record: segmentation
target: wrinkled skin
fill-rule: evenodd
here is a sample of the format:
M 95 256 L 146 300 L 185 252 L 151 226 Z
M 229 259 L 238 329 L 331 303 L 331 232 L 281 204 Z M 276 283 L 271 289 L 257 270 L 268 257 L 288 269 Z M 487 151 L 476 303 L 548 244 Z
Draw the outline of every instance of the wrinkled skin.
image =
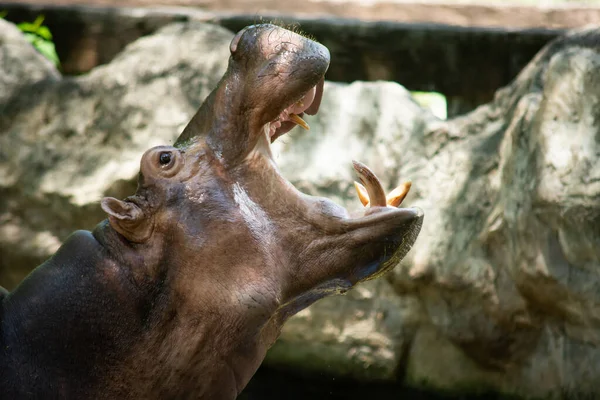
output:
M 246 385 L 278 336 L 283 323 L 292 315 L 326 295 L 343 292 L 359 282 L 376 277 L 393 267 L 408 251 L 418 235 L 423 217 L 421 210 L 376 205 L 377 188 L 373 189 L 368 176 L 362 180 L 373 197 L 364 217 L 350 218 L 344 209 L 327 200 L 301 194 L 280 175 L 270 153 L 270 143 L 295 125 L 288 116 L 317 113 L 330 54 L 325 47 L 284 29 L 270 25 L 257 25 L 241 31 L 232 41 L 228 71 L 174 145 L 151 149 L 142 156 L 137 193 L 124 200 L 105 198 L 101 203 L 108 216 L 93 232 L 76 231 L 50 260 L 38 267 L 11 293 L 1 292 L 0 392 L 8 398 L 138 399 L 234 399 Z

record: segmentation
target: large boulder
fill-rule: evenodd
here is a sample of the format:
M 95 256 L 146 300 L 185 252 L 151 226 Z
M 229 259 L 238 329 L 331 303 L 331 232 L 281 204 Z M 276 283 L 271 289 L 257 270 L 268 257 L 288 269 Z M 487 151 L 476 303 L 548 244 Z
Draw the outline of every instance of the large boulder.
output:
M 407 375 L 413 381 L 427 380 L 446 387 L 477 386 L 500 388 L 505 391 L 542 396 L 563 392 L 600 394 L 600 219 L 600 45 L 600 30 L 591 28 L 574 32 L 552 43 L 539 53 L 510 86 L 497 92 L 495 101 L 449 123 L 441 129 L 425 131 L 426 162 L 415 157 L 401 168 L 423 165 L 414 179 L 422 191 L 416 203 L 429 212 L 417 247 L 390 278 L 398 294 L 418 296 L 430 322 L 414 335 Z M 452 343 L 452 351 L 441 353 L 432 342 Z
M 348 85 L 327 83 L 320 113 L 307 119 L 313 128 L 308 132 L 294 131 L 275 144 L 274 152 L 283 174 L 304 192 L 332 197 L 349 208 L 361 208 L 353 192 L 351 158 L 369 164 L 388 189 L 409 178 L 414 186 L 405 203 L 425 209 L 425 224 L 414 248 L 397 268 L 385 278 L 364 284 L 344 296 L 324 299 L 291 319 L 265 361 L 270 364 L 368 379 L 403 380 L 408 383 L 458 391 L 488 389 L 524 395 L 557 396 L 566 391 L 600 393 L 600 298 L 600 119 L 600 59 L 600 30 L 589 29 L 571 33 L 547 46 L 510 86 L 499 91 L 494 101 L 460 118 L 442 122 L 417 105 L 402 86 L 388 82 L 358 82 Z M 155 144 L 172 142 L 225 70 L 232 33 L 208 24 L 173 24 L 130 45 L 114 61 L 78 78 L 62 78 L 42 59 L 9 58 L 41 74 L 29 78 L 0 80 L 11 92 L 8 100 L 0 97 L 0 284 L 12 288 L 30 269 L 50 255 L 73 229 L 92 228 L 103 216 L 97 203 L 105 195 L 123 197 L 133 192 L 141 153 Z M 10 30 L 4 23 L 0 27 L 0 44 Z M 20 51 L 31 52 L 26 42 Z
M 60 75 L 51 62 L 45 58 L 39 53 L 29 44 L 20 30 L 14 25 L 0 18 L 0 67 L 3 71 L 0 75 L 0 104 L 8 102 L 11 97 L 18 95 L 19 88 L 31 85 L 37 82 L 48 80 L 58 80 Z

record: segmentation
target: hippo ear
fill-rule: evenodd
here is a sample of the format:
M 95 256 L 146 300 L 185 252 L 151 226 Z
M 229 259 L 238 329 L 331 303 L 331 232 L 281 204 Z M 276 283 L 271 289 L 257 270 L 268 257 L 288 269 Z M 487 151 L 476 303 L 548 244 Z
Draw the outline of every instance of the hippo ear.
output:
M 129 201 L 123 201 L 110 197 L 106 197 L 101 202 L 102 209 L 109 215 L 108 219 L 111 226 L 114 229 L 128 240 L 137 243 L 141 243 L 148 239 L 151 233 L 151 225 L 149 219 L 145 217 L 144 213 L 140 207 Z

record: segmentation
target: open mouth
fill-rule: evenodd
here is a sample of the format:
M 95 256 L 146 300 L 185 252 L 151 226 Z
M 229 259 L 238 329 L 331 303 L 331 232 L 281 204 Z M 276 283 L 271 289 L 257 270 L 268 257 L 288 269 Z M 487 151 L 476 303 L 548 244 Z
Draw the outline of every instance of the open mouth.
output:
M 350 213 L 344 208 L 327 199 L 300 194 L 303 201 L 309 204 L 309 214 L 304 217 L 323 231 L 335 236 L 339 234 L 356 248 L 369 249 L 360 254 L 382 254 L 376 261 L 371 263 L 369 268 L 355 270 L 355 279 L 362 281 L 378 277 L 394 268 L 405 256 L 414 244 L 422 226 L 424 215 L 422 210 L 416 207 L 406 208 L 400 207 L 411 189 L 411 181 L 406 181 L 387 194 L 377 176 L 363 162 L 351 161 L 358 178 L 354 183 L 358 197 L 365 209 Z M 283 109 L 277 118 L 265 125 L 264 132 L 268 135 L 267 146 L 297 125 L 309 130 L 308 124 L 302 117 L 306 114 L 313 115 L 317 113 L 323 92 L 322 82 L 306 92 L 302 97 Z
M 360 182 L 353 182 L 359 199 L 366 208 L 365 216 L 388 209 L 397 209 L 406 197 L 412 185 L 410 180 L 404 182 L 386 195 L 382 185 L 380 181 L 374 173 L 365 165 L 357 161 L 352 161 L 356 172 Z M 324 86 L 324 79 L 321 79 L 319 83 L 310 89 L 298 100 L 294 102 L 283 110 L 273 121 L 269 122 L 266 131 L 269 135 L 270 143 L 272 143 L 278 138 L 291 130 L 297 125 L 306 130 L 310 130 L 310 126 L 303 118 L 305 114 L 314 115 L 317 113 L 321 102 Z
M 283 110 L 274 120 L 270 122 L 268 131 L 271 143 L 279 137 L 287 132 L 297 125 L 306 130 L 310 130 L 310 126 L 303 118 L 305 113 L 311 115 L 315 115 L 319 109 L 324 88 L 324 77 L 315 86 L 310 89 L 298 100 L 294 102 Z

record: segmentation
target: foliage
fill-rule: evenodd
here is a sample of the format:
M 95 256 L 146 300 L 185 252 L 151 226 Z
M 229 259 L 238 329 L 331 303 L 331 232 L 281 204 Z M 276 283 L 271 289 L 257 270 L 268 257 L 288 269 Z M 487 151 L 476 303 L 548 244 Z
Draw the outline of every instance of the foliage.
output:
M 32 22 L 23 22 L 16 25 L 21 31 L 29 42 L 33 45 L 35 49 L 52 62 L 58 67 L 60 67 L 60 62 L 57 54 L 55 48 L 52 35 L 48 27 L 43 24 L 44 16 L 40 15 Z M 4 18 L 8 12 L 0 12 L 0 18 Z
M 445 120 L 447 117 L 447 105 L 446 98 L 443 94 L 435 92 L 428 92 L 412 91 L 411 94 L 417 103 L 423 107 L 430 109 L 433 114 L 437 117 Z

